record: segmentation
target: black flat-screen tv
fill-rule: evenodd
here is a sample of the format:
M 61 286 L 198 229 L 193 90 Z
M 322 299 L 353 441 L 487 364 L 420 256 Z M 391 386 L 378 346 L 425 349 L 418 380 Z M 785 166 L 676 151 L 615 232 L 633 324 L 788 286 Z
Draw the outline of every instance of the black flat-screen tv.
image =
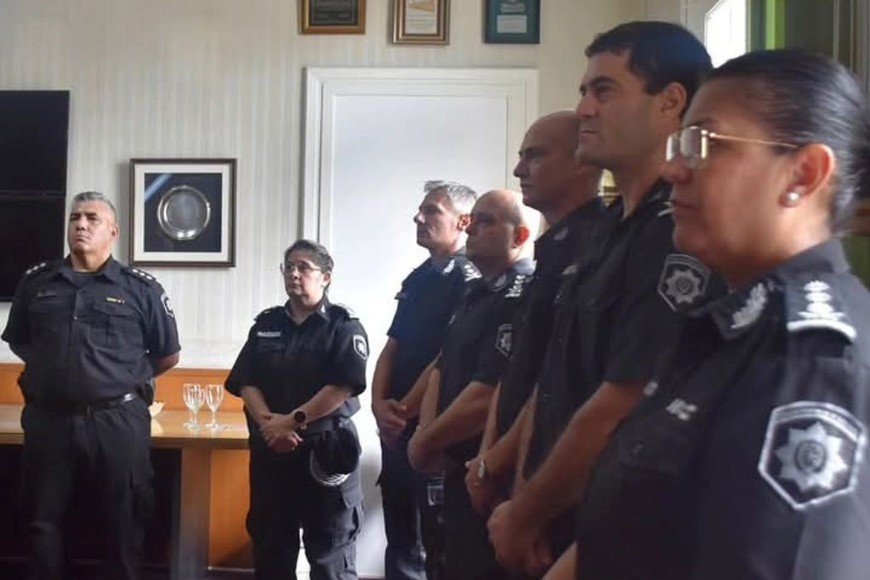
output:
M 65 201 L 67 182 L 67 155 L 70 95 L 69 91 L 36 91 L 0 90 L 0 301 L 10 300 L 23 272 L 30 266 L 44 260 L 57 259 L 64 254 Z
M 67 181 L 67 156 L 70 91 L 34 91 L 0 90 L 0 195 L 11 192 L 32 192 L 65 194 Z

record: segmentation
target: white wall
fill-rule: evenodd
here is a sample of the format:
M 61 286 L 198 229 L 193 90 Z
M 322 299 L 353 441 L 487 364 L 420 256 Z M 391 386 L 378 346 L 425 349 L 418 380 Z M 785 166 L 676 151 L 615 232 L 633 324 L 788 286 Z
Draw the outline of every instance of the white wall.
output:
M 131 157 L 234 157 L 238 159 L 237 267 L 230 269 L 151 269 L 170 293 L 180 322 L 183 367 L 225 367 L 231 363 L 254 314 L 283 299 L 277 269 L 280 251 L 300 232 L 302 72 L 303 66 L 522 66 L 539 68 L 541 112 L 573 106 L 583 62 L 582 50 L 595 34 L 624 20 L 647 17 L 644 4 L 635 0 L 547 0 L 543 4 L 542 44 L 538 46 L 483 45 L 481 38 L 482 0 L 453 0 L 449 46 L 444 48 L 389 45 L 388 0 L 369 0 L 366 36 L 299 35 L 297 0 L 0 0 L 0 89 L 69 88 L 72 92 L 68 190 L 98 189 L 114 197 L 124 220 L 129 208 L 127 162 Z M 123 232 L 115 255 L 125 261 L 128 239 Z M 0 304 L 0 326 L 5 325 L 9 306 Z M 2 343 L 0 360 L 15 360 Z

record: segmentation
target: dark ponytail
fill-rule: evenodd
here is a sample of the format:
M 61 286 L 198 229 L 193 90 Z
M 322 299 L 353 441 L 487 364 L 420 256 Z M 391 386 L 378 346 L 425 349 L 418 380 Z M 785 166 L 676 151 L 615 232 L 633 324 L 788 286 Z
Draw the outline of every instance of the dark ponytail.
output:
M 848 223 L 857 199 L 870 198 L 870 117 L 865 94 L 855 77 L 841 65 L 824 56 L 793 50 L 754 51 L 729 61 L 709 74 L 708 79 L 736 78 L 746 82 L 749 106 L 761 123 L 767 126 L 771 139 L 800 146 L 815 143 L 827 145 L 834 153 L 837 161 L 830 219 L 833 231 L 841 231 Z

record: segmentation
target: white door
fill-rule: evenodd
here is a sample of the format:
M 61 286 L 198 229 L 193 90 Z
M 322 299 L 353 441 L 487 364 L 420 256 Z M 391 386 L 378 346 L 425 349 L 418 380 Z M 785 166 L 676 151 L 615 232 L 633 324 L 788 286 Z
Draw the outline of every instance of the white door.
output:
M 416 244 L 412 218 L 421 199 L 423 182 L 433 179 L 449 179 L 466 183 L 480 192 L 499 187 L 517 187 L 511 173 L 525 128 L 537 117 L 537 72 L 523 69 L 345 69 L 311 68 L 306 71 L 307 90 L 303 228 L 305 237 L 317 239 L 330 250 L 337 263 L 330 298 L 348 305 L 358 314 L 370 338 L 369 378 L 383 343 L 395 306 L 394 298 L 404 277 L 427 256 Z M 384 536 L 380 497 L 374 483 L 380 468 L 379 445 L 367 394 L 362 398 L 363 410 L 355 418 L 361 435 L 364 491 L 366 496 L 366 522 L 357 549 L 357 566 L 360 576 L 383 576 Z

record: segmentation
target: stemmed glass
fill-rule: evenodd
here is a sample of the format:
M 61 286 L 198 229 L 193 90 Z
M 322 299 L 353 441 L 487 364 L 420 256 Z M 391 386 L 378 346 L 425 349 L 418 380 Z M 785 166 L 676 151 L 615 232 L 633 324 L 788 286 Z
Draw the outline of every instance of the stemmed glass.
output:
M 222 384 L 207 384 L 205 387 L 205 401 L 212 414 L 211 422 L 204 425 L 212 430 L 218 430 L 220 426 L 217 421 L 217 411 L 224 397 L 224 389 Z
M 190 413 L 190 420 L 182 425 L 192 431 L 200 430 L 201 426 L 198 421 L 198 413 L 204 402 L 204 392 L 200 384 L 190 383 L 183 384 L 183 400 Z

